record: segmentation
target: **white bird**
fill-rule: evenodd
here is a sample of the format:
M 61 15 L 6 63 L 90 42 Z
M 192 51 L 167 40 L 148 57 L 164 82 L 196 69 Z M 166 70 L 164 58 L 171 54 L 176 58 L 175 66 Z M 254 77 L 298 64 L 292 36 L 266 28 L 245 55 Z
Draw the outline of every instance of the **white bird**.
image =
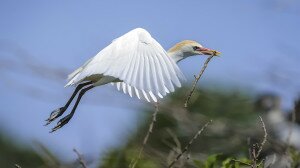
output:
M 112 41 L 112 43 L 99 52 L 97 55 L 90 59 L 83 65 L 68 76 L 68 82 L 65 86 L 77 86 L 71 97 L 66 104 L 66 105 L 53 111 L 47 121 L 47 125 L 64 113 L 78 92 L 79 93 L 78 97 L 70 114 L 61 119 L 52 130 L 52 132 L 64 126 L 73 116 L 82 96 L 83 96 L 85 92 L 95 87 L 110 83 L 116 86 L 120 91 L 122 89 L 124 93 L 128 93 L 131 97 L 135 96 L 141 99 L 157 102 L 157 97 L 163 98 L 166 94 L 174 91 L 175 87 L 181 87 L 181 80 L 185 78 L 181 71 L 176 64 L 177 62 L 190 56 L 199 55 L 219 55 L 219 52 L 204 47 L 195 41 L 187 40 L 178 43 L 167 52 L 163 48 L 147 31 L 141 28 L 137 28 Z

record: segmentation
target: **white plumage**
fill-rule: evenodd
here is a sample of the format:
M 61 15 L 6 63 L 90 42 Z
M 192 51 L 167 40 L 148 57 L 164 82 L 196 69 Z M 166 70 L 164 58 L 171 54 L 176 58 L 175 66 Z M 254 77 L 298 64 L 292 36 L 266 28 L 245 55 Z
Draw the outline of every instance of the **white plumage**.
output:
M 51 132 L 55 131 L 65 125 L 73 116 L 82 97 L 86 92 L 94 87 L 110 83 L 116 86 L 118 90 L 122 90 L 125 94 L 129 94 L 132 98 L 134 96 L 140 99 L 157 102 L 158 98 L 163 98 L 166 94 L 174 91 L 176 87 L 181 87 L 181 80 L 185 79 L 184 76 L 178 67 L 176 63 L 177 62 L 190 56 L 197 55 L 217 55 L 221 53 L 204 47 L 195 41 L 187 40 L 178 43 L 167 52 L 162 47 L 147 31 L 141 28 L 137 28 L 116 39 L 109 45 L 102 50 L 94 57 L 90 59 L 84 64 L 69 75 L 67 86 L 77 85 L 71 97 L 65 105 L 53 111 L 47 121 L 46 125 L 50 124 L 54 120 L 62 115 L 67 109 L 77 94 L 79 94 L 70 114 L 62 118 L 52 130 Z
M 148 101 L 157 101 L 157 97 L 163 97 L 168 93 L 174 91 L 174 86 L 181 87 L 180 80 L 184 79 L 184 76 L 174 61 L 154 38 L 145 30 L 141 28 L 137 28 L 116 39 L 109 45 L 98 53 L 96 56 L 89 60 L 82 66 L 69 75 L 69 81 L 66 86 L 75 85 L 83 81 L 87 80 L 94 75 L 97 75 L 96 79 L 91 79 L 96 81 L 94 85 L 102 85 L 111 82 L 121 81 L 116 83 L 118 90 L 122 89 L 124 93 L 127 93 L 131 96 L 135 96 L 146 99 Z M 103 78 L 108 76 L 112 78 L 103 82 Z

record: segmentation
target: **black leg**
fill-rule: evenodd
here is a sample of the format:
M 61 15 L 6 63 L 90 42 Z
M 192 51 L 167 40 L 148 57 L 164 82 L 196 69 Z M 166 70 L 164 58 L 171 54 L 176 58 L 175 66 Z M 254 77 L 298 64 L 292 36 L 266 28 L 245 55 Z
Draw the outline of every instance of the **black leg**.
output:
M 87 91 L 93 88 L 94 86 L 92 85 L 90 86 L 89 86 L 81 90 L 76 101 L 72 110 L 68 115 L 61 119 L 59 121 L 55 127 L 53 128 L 51 132 L 53 132 L 62 127 L 70 121 L 70 120 L 73 116 L 80 101 L 82 97 L 85 93 Z
M 51 112 L 51 113 L 48 119 L 46 121 L 48 122 L 44 125 L 48 125 L 49 124 L 57 118 L 61 116 L 66 110 L 69 106 L 72 101 L 78 92 L 85 86 L 92 84 L 92 82 L 87 82 L 85 83 L 79 84 L 76 88 L 72 95 L 68 101 L 65 105 L 65 106 L 59 108 Z

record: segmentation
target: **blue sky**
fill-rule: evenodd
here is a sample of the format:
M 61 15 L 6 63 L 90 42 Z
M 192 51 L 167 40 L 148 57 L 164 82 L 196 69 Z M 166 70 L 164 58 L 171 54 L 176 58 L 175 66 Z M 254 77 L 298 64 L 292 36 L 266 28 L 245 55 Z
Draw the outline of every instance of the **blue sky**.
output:
M 73 158 L 72 148 L 75 147 L 84 154 L 92 155 L 104 152 L 107 148 L 117 144 L 137 127 L 141 114 L 138 110 L 144 103 L 117 92 L 113 87 L 107 86 L 101 87 L 86 95 L 78 109 L 76 115 L 68 125 L 54 134 L 48 134 L 50 127 L 43 127 L 44 121 L 52 110 L 63 105 L 72 92 L 72 88 L 62 88 L 66 82 L 64 76 L 93 56 L 114 39 L 134 28 L 141 27 L 146 29 L 167 49 L 177 42 L 187 39 L 195 40 L 210 48 L 216 49 L 222 52 L 222 56 L 212 60 L 201 82 L 206 83 L 215 87 L 224 85 L 228 87 L 246 89 L 252 93 L 264 91 L 272 91 L 282 96 L 284 100 L 284 107 L 290 108 L 294 99 L 299 93 L 300 82 L 299 78 L 300 72 L 299 68 L 300 20 L 299 1 L 267 0 L 239 1 L 235 0 L 223 1 L 157 1 L 60 1 L 56 0 L 48 1 L 28 1 L 2 0 L 0 4 L 0 73 L 2 77 L 0 84 L 1 99 L 0 103 L 1 109 L 0 128 L 7 131 L 12 135 L 28 142 L 35 140 L 41 141 L 52 149 L 56 154 L 64 156 L 68 159 Z M 204 57 L 194 57 L 180 62 L 180 67 L 188 79 L 192 79 L 194 74 L 198 73 L 205 59 Z

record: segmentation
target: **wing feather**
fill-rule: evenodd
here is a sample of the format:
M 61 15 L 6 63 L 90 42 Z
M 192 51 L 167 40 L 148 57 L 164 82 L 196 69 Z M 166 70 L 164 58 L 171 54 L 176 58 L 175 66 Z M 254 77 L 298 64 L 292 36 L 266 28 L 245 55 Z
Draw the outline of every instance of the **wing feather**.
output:
M 158 61 L 160 64 L 162 68 L 163 77 L 165 86 L 165 90 L 168 94 L 169 92 L 167 91 L 171 90 L 173 92 L 175 90 L 171 80 L 171 77 L 169 73 L 167 73 L 168 71 L 167 65 L 164 60 L 163 57 L 159 56 L 158 59 L 159 57 L 159 61 Z
M 143 89 L 142 91 L 143 95 L 145 99 L 149 102 L 150 102 L 150 100 L 147 94 Z
M 139 100 L 140 99 L 141 99 L 139 90 L 137 88 L 133 88 L 135 89 L 135 93 Z
M 135 61 L 134 70 L 131 75 L 131 79 L 128 80 L 132 82 L 130 83 L 133 83 L 137 85 L 138 84 L 137 82 L 137 78 L 139 71 L 138 72 L 140 65 L 140 59 L 142 57 L 136 54 L 135 55 Z
M 150 71 L 151 74 L 149 76 L 151 75 L 152 79 L 153 80 L 149 79 L 147 80 L 150 80 L 151 84 L 149 92 L 152 91 L 156 94 L 158 94 L 159 93 L 158 82 L 156 69 L 154 63 L 153 58 L 152 56 L 148 56 L 149 61 L 148 63 Z
M 144 81 L 144 85 L 139 88 L 139 89 L 149 91 L 151 90 L 150 72 L 149 59 L 148 57 L 143 57 L 145 58 L 144 61 L 145 70 L 143 75 Z
M 152 38 L 150 34 L 145 29 L 137 28 L 116 39 L 109 45 L 102 50 L 81 67 L 70 75 L 69 81 L 67 85 L 74 85 L 88 79 L 89 76 L 97 74 L 104 76 L 111 76 L 121 81 L 116 83 L 116 87 L 131 96 L 135 95 L 139 98 L 144 98 L 148 101 L 157 101 L 157 97 L 163 97 L 168 93 L 174 91 L 174 86 L 180 87 L 181 85 L 180 80 L 184 79 L 182 72 L 180 70 L 176 64 L 167 54 L 167 53 L 156 40 Z
M 166 95 L 165 88 L 165 84 L 166 82 L 163 76 L 163 72 L 161 64 L 160 64 L 157 56 L 155 57 L 153 57 L 153 61 L 154 65 L 156 65 L 155 67 L 157 76 L 158 76 L 159 81 L 160 81 L 162 82 L 158 82 L 158 83 L 159 93 L 158 91 L 157 95 Z
M 144 85 L 145 87 L 145 82 L 143 74 L 144 76 L 145 72 L 144 74 L 145 68 L 145 61 L 144 54 L 146 53 L 142 52 L 141 55 L 140 61 L 140 65 L 138 71 L 140 75 L 138 75 L 137 84 L 138 88 L 143 88 Z
M 127 89 L 130 96 L 130 97 L 134 97 L 132 95 L 132 87 L 129 85 L 127 85 Z
M 122 82 L 122 88 L 124 93 L 126 94 L 127 92 L 126 91 L 126 87 L 127 89 L 126 83 Z
M 132 81 L 132 77 L 135 70 L 135 65 L 138 64 L 135 54 L 134 52 L 132 56 L 133 58 L 133 60 L 131 64 L 130 63 L 130 67 L 129 70 L 124 79 L 127 79 L 128 81 Z
M 157 102 L 157 98 L 156 97 L 152 92 L 151 90 L 149 93 L 149 94 L 153 101 L 156 102 Z
M 124 79 L 124 77 L 125 79 L 129 71 L 129 69 L 133 66 L 131 66 L 133 63 L 134 57 L 132 56 L 128 58 L 129 60 L 129 61 L 126 65 L 123 71 L 121 71 L 121 73 L 120 78 Z
M 119 82 L 115 85 L 117 85 L 117 90 L 121 91 L 120 90 L 121 82 Z

